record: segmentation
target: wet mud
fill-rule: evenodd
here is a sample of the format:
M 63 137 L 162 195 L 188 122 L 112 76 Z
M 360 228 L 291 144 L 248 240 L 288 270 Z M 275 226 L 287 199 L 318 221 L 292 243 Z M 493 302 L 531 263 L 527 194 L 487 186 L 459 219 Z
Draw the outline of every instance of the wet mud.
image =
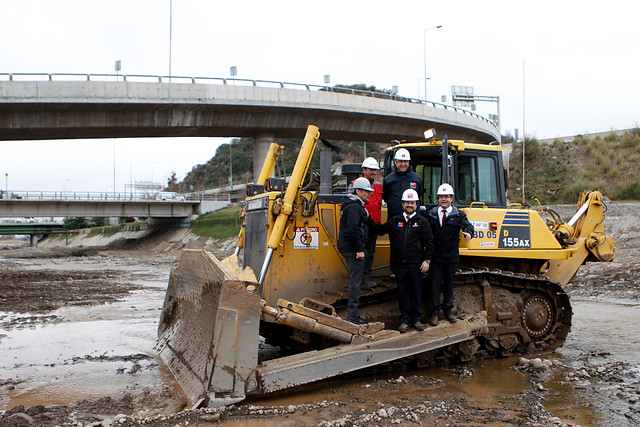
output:
M 157 325 L 170 269 L 177 264 L 180 252 L 124 251 L 95 251 L 78 256 L 68 252 L 62 256 L 55 250 L 40 251 L 26 248 L 0 249 L 0 425 L 131 425 L 184 426 L 222 424 L 233 426 L 293 425 L 298 426 L 409 425 L 640 425 L 640 294 L 638 290 L 638 249 L 628 245 L 618 246 L 615 263 L 585 265 L 569 287 L 574 313 L 572 330 L 564 346 L 554 352 L 418 370 L 381 372 L 373 376 L 353 375 L 222 408 L 190 410 L 177 384 L 153 351 Z

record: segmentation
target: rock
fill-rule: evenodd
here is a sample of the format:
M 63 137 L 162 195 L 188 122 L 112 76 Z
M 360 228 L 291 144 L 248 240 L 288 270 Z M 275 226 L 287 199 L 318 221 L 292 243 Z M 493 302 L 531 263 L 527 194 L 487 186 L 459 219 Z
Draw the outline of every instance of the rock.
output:
M 13 414 L 7 418 L 8 425 L 17 426 L 36 426 L 34 419 L 30 416 L 24 413 L 19 412 Z
M 388 416 L 388 415 L 387 411 L 383 408 L 381 408 L 378 412 L 378 416 L 380 416 L 382 418 L 387 418 Z
M 127 415 L 123 414 L 119 414 L 113 417 L 114 421 L 119 422 L 127 418 Z
M 543 365 L 549 368 L 550 368 L 554 365 L 553 364 L 552 360 L 548 359 L 546 359 L 543 361 Z
M 205 414 L 200 417 L 201 420 L 208 422 L 218 422 L 220 419 L 220 413 L 218 412 L 219 413 L 209 414 Z
M 539 358 L 535 358 L 530 361 L 531 365 L 534 369 L 541 368 L 539 367 L 543 366 L 542 360 Z
M 528 366 L 530 363 L 531 362 L 527 359 L 523 357 L 520 357 L 517 364 L 519 366 Z
M 293 405 L 289 405 L 288 407 L 287 405 L 287 412 L 290 413 L 294 413 L 296 409 L 297 408 Z

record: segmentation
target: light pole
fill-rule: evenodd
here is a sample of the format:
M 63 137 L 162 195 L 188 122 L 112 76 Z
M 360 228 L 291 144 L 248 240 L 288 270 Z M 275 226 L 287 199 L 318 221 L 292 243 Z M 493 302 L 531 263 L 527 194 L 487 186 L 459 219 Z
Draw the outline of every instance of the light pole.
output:
M 172 0 L 170 0 L 170 11 L 169 15 L 170 19 L 169 32 L 169 81 L 171 84 L 172 68 L 172 16 Z
M 70 179 L 64 179 L 63 182 L 63 193 L 67 192 L 66 191 L 66 182 L 70 181 Z
M 8 173 L 5 173 L 5 197 L 8 198 L 9 198 L 8 187 Z
M 425 101 L 427 101 L 427 70 L 426 49 L 426 36 L 427 30 L 436 29 L 442 28 L 442 25 L 437 25 L 439 26 L 435 26 L 429 27 L 424 29 L 424 71 L 425 89 L 424 87 L 425 95 Z

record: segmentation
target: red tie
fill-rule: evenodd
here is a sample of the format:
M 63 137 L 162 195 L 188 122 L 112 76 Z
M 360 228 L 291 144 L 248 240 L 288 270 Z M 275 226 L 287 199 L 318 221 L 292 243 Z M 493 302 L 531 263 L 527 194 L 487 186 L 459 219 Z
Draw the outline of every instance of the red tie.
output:
M 444 223 L 446 219 L 447 215 L 446 214 L 446 210 L 443 210 L 442 223 L 443 226 L 444 224 Z

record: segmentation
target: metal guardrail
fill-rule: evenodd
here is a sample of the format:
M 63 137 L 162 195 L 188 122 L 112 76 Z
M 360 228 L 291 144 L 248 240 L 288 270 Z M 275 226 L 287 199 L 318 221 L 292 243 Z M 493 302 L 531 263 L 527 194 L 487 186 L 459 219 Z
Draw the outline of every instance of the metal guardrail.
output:
M 227 84 L 260 87 L 267 87 L 300 89 L 309 91 L 314 90 L 373 97 L 378 98 L 426 105 L 447 110 L 451 110 L 462 114 L 472 116 L 493 126 L 497 129 L 497 125 L 492 121 L 471 111 L 445 104 L 400 96 L 388 93 L 361 90 L 349 88 L 300 83 L 284 82 L 265 80 L 242 79 L 215 77 L 196 77 L 178 76 L 106 74 L 58 73 L 0 73 L 0 81 L 90 81 L 117 82 L 160 83 L 193 84 L 216 84 L 229 85 Z
M 61 201 L 110 201 L 125 202 L 150 201 L 168 203 L 178 203 L 183 202 L 188 203 L 206 201 L 230 201 L 230 194 L 207 194 L 193 193 L 179 194 L 185 199 L 179 200 L 175 199 L 167 200 L 161 200 L 161 196 L 145 193 L 132 193 L 128 192 L 124 193 L 102 192 L 66 192 L 44 191 L 9 191 L 8 193 L 4 192 L 0 192 L 0 202 L 7 200 L 38 200 Z

